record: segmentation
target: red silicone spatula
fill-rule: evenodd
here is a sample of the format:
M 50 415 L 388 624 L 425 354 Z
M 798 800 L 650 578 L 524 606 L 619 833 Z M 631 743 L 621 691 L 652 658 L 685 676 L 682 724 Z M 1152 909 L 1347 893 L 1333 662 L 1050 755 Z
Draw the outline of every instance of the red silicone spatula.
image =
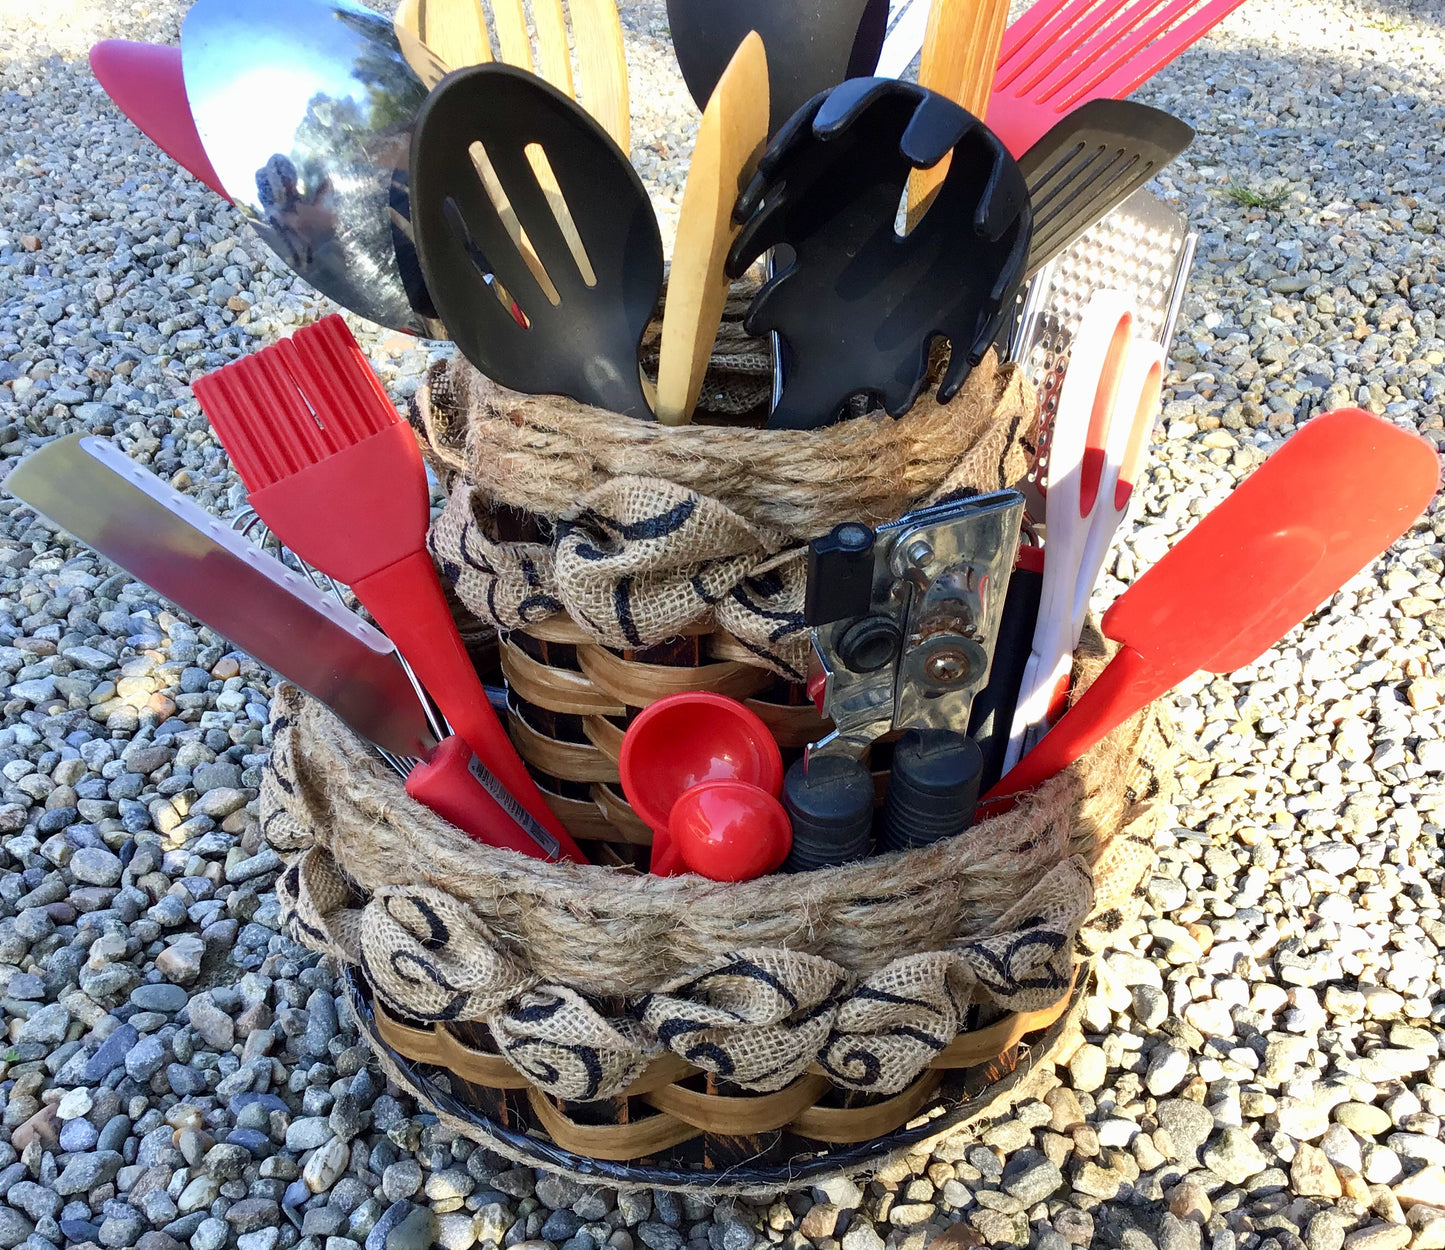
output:
M 111 99 L 138 128 L 187 171 L 224 198 L 229 198 L 221 185 L 198 134 L 184 86 L 180 48 L 122 40 L 107 40 L 92 46 L 89 59 L 94 76 Z
M 398 647 L 455 730 L 475 754 L 487 777 L 501 782 L 498 813 L 514 800 L 554 839 L 562 857 L 586 861 L 541 794 L 493 712 L 455 626 L 425 544 L 430 499 L 423 464 L 411 428 L 400 418 L 340 316 L 332 315 L 278 343 L 196 381 L 193 390 L 247 486 L 252 507 L 287 548 L 325 573 L 348 585 Z M 535 839 L 527 850 L 542 858 L 556 858 L 555 849 Z M 524 850 L 503 832 L 494 842 Z
M 1129 717 L 1200 668 L 1223 674 L 1252 663 L 1398 538 L 1423 511 L 1440 484 L 1440 460 L 1430 442 L 1358 409 L 1341 409 L 1310 420 L 1117 600 L 1103 618 L 1103 632 L 1123 645 L 1101 675 L 1025 757 L 984 798 L 990 815 L 1006 809 L 1014 798 L 1060 772 Z

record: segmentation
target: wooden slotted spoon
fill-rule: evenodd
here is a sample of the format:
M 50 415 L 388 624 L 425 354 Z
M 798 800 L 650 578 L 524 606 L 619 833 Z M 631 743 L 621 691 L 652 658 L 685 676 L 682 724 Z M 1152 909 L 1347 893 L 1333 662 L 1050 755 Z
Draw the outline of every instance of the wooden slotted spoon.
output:
M 478 0 L 401 0 L 394 18 L 394 29 L 408 62 L 430 88 L 451 70 L 494 60 L 491 33 L 495 34 L 501 62 L 535 73 L 578 102 L 603 126 L 624 152 L 630 151 L 629 91 L 621 25 L 615 0 L 568 0 L 566 13 L 561 0 L 530 0 L 536 35 L 535 50 L 522 0 L 489 0 L 489 15 Z M 577 53 L 577 73 L 573 72 L 567 21 L 569 14 Z

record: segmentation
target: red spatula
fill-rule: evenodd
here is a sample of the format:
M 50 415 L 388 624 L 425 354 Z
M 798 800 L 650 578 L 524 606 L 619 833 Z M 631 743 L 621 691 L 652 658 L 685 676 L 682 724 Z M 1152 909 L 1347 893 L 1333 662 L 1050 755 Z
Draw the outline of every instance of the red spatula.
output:
M 1430 442 L 1358 409 L 1341 409 L 1310 420 L 1117 600 L 1103 618 L 1103 632 L 1123 645 L 1101 675 L 1025 757 L 984 798 L 990 815 L 1007 809 L 1018 796 L 1060 772 L 1121 723 L 1200 668 L 1223 674 L 1252 663 L 1398 538 L 1425 509 L 1440 483 L 1440 460 Z
M 1015 156 L 1021 156 L 1067 113 L 1090 99 L 1122 99 L 1201 38 L 1245 0 L 1038 0 L 1005 32 L 985 120 Z
M 196 128 L 184 86 L 180 48 L 122 40 L 107 40 L 92 46 L 89 59 L 94 76 L 111 99 L 138 128 L 187 171 L 224 198 L 228 198 L 210 162 Z
M 333 315 L 259 352 L 196 381 L 193 390 L 247 486 L 252 507 L 284 545 L 324 573 L 348 585 L 391 638 L 484 770 L 483 785 L 495 779 L 505 790 L 491 789 L 499 805 L 513 814 L 517 824 L 501 824 L 490 841 L 549 859 L 549 839 L 517 840 L 516 827 L 534 820 L 554 838 L 563 858 L 586 861 L 541 794 L 493 712 L 455 626 L 425 544 L 430 505 L 425 470 L 411 429 L 398 415 L 342 319 Z

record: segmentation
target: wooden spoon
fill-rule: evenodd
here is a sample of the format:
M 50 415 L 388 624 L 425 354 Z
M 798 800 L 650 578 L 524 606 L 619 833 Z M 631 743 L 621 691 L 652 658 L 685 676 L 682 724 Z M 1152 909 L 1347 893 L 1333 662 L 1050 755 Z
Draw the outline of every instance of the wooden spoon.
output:
M 630 112 L 627 71 L 620 19 L 614 0 L 569 0 L 578 63 L 575 83 L 563 0 L 532 0 L 532 10 L 536 31 L 535 53 L 522 0 L 490 0 L 490 16 L 502 62 L 538 74 L 563 93 L 580 102 L 626 153 L 630 148 Z M 487 15 L 478 0 L 401 0 L 392 23 L 407 61 L 430 88 L 451 70 L 494 60 Z
M 754 30 L 740 44 L 712 93 L 702 116 L 682 200 L 661 335 L 656 414 L 661 423 L 675 425 L 689 422 L 699 396 L 729 288 L 723 262 L 739 228 L 731 218 L 739 193 L 752 177 L 767 139 L 769 116 L 768 63 L 762 39 Z
M 1008 16 L 1009 0 L 933 0 L 922 50 L 918 83 L 949 98 L 979 119 L 985 120 L 998 55 Z M 910 231 L 924 214 L 947 173 L 951 157 L 947 155 L 936 165 L 910 174 L 906 225 Z

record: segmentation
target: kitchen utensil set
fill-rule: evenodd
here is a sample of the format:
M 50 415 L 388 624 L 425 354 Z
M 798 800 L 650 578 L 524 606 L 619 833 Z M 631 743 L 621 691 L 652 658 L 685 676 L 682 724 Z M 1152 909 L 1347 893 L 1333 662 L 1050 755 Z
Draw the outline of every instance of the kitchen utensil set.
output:
M 1003 0 L 813 0 L 668 0 L 674 47 L 702 117 L 683 199 L 653 385 L 639 366 L 639 347 L 663 292 L 658 220 L 631 162 L 626 68 L 616 0 L 401 0 L 392 23 L 350 0 L 195 0 L 179 50 L 111 40 L 92 49 L 95 77 L 129 117 L 191 173 L 236 203 L 270 247 L 310 283 L 354 312 L 402 332 L 453 338 L 472 364 L 502 384 L 676 425 L 692 419 L 731 279 L 767 257 L 769 275 L 745 318 L 750 333 L 774 335 L 779 376 L 769 428 L 807 430 L 841 419 L 862 395 L 899 417 L 922 393 L 940 338 L 951 347 L 936 390 L 946 404 L 990 346 L 1002 341 L 1039 390 L 1041 443 L 1023 489 L 945 502 L 877 528 L 845 523 L 810 547 L 807 610 L 817 664 L 811 693 L 836 727 L 787 770 L 765 724 L 741 703 L 705 692 L 667 697 L 636 715 L 622 740 L 618 770 L 628 802 L 654 833 L 651 870 L 738 881 L 778 870 L 805 871 L 950 837 L 1007 806 L 1197 668 L 1227 671 L 1254 659 L 1409 525 L 1439 483 L 1434 450 L 1410 434 L 1355 409 L 1314 418 L 1108 609 L 1102 628 L 1122 649 L 1066 712 L 1069 671 L 1093 591 L 1141 474 L 1194 243 L 1181 218 L 1140 188 L 1189 145 L 1193 131 L 1173 116 L 1122 98 L 1195 42 L 1243 0 L 1039 0 L 1008 29 Z M 458 636 L 425 544 L 430 494 L 417 446 L 339 318 L 332 317 L 196 382 L 195 392 L 247 486 L 258 517 L 334 591 L 347 584 L 385 635 L 95 437 L 52 442 L 9 475 L 10 490 L 329 705 L 406 775 L 408 793 L 478 840 L 540 858 L 584 859 L 507 738 Z M 881 811 L 865 756 L 884 735 L 896 737 Z M 919 85 L 897 81 L 920 49 Z

